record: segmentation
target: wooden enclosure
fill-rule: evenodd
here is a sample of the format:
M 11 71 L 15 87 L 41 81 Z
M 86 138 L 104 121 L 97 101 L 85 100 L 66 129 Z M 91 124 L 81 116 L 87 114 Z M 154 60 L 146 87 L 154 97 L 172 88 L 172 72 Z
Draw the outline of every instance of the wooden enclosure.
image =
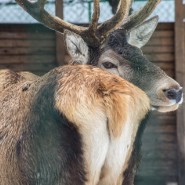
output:
M 0 69 L 9 68 L 18 71 L 27 70 L 39 75 L 41 75 L 47 72 L 51 69 L 57 66 L 56 59 L 56 37 L 55 32 L 51 31 L 40 25 L 22 25 L 0 25 Z
M 137 181 L 136 185 L 167 185 L 171 183 L 178 183 L 178 166 L 177 149 L 176 126 L 176 113 L 165 113 L 165 114 L 154 112 L 151 117 L 148 125 L 145 131 L 143 138 L 143 147 L 142 145 L 143 153 L 143 159 L 140 167 L 138 171 Z M 159 24 L 156 31 L 151 39 L 147 45 L 143 49 L 144 52 L 152 62 L 159 66 L 171 77 L 175 78 L 175 56 L 174 47 L 175 43 L 174 36 L 174 24 L 169 24 L 165 23 L 163 24 Z
M 18 71 L 27 70 L 39 75 L 41 75 L 60 64 L 61 64 L 61 58 L 64 58 L 64 52 L 66 61 L 69 57 L 64 50 L 61 51 L 57 48 L 64 48 L 59 46 L 59 41 L 61 42 L 60 36 L 55 34 L 55 32 L 37 24 L 33 25 L 0 25 L 0 69 L 9 68 Z M 178 167 L 176 127 L 176 112 L 164 114 L 153 113 L 151 117 L 143 138 L 143 159 L 140 166 L 136 180 L 136 185 L 166 185 L 170 183 L 178 181 Z M 144 52 L 150 60 L 167 72 L 167 74 L 174 78 L 175 76 L 175 57 L 174 24 L 170 23 L 171 24 L 159 24 L 155 33 L 147 45 L 143 49 Z M 63 46 L 63 43 L 60 44 Z
M 175 12 L 176 12 L 175 32 L 175 65 L 176 63 L 175 70 L 176 78 L 179 83 L 184 87 L 185 87 L 185 2 L 181 0 L 176 0 L 175 2 L 176 8 Z M 181 185 L 185 184 L 185 104 L 183 103 L 181 107 L 182 108 L 177 111 L 177 133 L 178 153 L 178 181 L 179 185 Z

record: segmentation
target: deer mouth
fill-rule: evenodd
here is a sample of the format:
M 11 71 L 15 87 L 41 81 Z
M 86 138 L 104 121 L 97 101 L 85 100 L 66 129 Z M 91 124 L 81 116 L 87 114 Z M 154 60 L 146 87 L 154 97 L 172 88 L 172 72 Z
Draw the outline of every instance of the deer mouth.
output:
M 152 106 L 152 110 L 157 110 L 155 111 L 166 113 L 164 112 L 169 112 L 177 110 L 179 106 L 179 104 L 174 104 L 176 105 L 168 106 Z
M 169 112 L 177 110 L 180 105 L 181 105 L 183 101 L 183 96 L 180 101 L 178 103 L 174 102 L 169 103 L 171 104 L 163 105 L 151 105 L 151 110 L 155 110 L 159 112 Z
M 183 100 L 183 94 L 182 87 L 177 87 L 179 88 L 172 88 L 168 90 L 158 91 L 161 92 L 156 95 L 158 96 L 156 96 L 149 94 L 149 95 L 151 102 L 151 110 L 155 110 L 159 112 L 169 112 L 177 110 L 180 105 L 182 104 Z

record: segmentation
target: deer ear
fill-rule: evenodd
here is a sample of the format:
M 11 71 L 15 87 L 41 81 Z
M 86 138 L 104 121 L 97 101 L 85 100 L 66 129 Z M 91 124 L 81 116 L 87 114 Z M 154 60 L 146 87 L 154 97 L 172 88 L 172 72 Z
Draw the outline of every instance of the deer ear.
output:
M 130 32 L 128 34 L 128 43 L 139 48 L 143 47 L 149 40 L 151 37 L 156 28 L 158 23 L 158 18 L 159 20 L 158 16 L 155 16 L 150 19 L 137 26 L 130 30 Z
M 64 35 L 66 47 L 68 52 L 72 58 L 72 60 L 76 63 L 83 64 L 87 64 L 89 57 L 89 52 L 88 47 L 84 40 L 83 41 L 82 37 L 77 34 L 67 30 L 65 30 Z

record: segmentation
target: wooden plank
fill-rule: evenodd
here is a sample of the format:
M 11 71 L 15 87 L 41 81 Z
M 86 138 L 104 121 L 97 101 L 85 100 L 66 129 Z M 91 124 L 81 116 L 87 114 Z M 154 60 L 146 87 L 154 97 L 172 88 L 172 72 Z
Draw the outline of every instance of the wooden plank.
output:
M 54 55 L 55 57 L 55 49 L 54 47 L 48 48 L 50 47 L 39 47 L 39 49 L 36 45 L 36 47 L 30 48 L 19 48 L 15 47 L 17 48 L 12 47 L 6 48 L 0 48 L 0 56 L 7 55 L 5 56 L 10 55 L 8 56 L 15 55 Z
M 10 56 L 6 55 L 8 56 L 1 56 L 0 64 L 34 64 L 41 63 L 46 64 L 50 63 L 55 64 L 56 61 L 55 56 L 51 55 L 18 55 Z
M 55 66 L 56 68 L 56 65 L 51 63 L 47 64 L 43 63 L 38 63 L 40 64 L 24 64 L 20 65 L 14 64 L 0 64 L 0 69 L 11 69 L 15 71 L 43 71 L 45 72 L 50 70 L 54 68 Z
M 151 170 L 160 169 L 160 166 L 167 171 L 170 169 L 172 173 L 172 171 L 175 173 L 177 172 L 175 169 L 177 165 L 175 160 L 166 161 L 164 160 L 155 160 L 157 161 L 153 160 L 148 160 L 148 165 L 141 168 L 143 168 L 147 169 L 151 168 Z M 147 172 L 145 170 L 141 170 L 143 171 Z M 143 164 L 144 163 L 140 164 L 143 165 Z M 172 175 L 174 174 L 170 174 Z M 168 168 L 169 167 L 171 168 Z
M 163 114 L 165 113 L 156 112 L 158 111 L 153 111 L 149 119 L 150 120 L 156 120 L 154 121 L 161 119 L 165 119 L 163 120 L 168 119 L 173 119 L 174 120 L 176 116 L 176 112 L 170 112 Z
M 176 57 L 176 69 L 175 67 L 177 81 L 184 87 L 185 87 L 185 26 L 183 20 L 185 18 L 184 7 L 182 0 L 176 0 L 175 3 L 176 7 L 175 12 L 176 16 L 175 27 L 175 45 L 176 51 L 175 49 Z M 180 185 L 184 185 L 185 181 L 185 105 L 184 102 L 179 110 L 178 108 L 177 115 L 177 129 L 178 147 L 178 184 Z
M 172 175 L 167 176 L 169 177 L 159 174 L 157 175 L 159 176 L 154 175 L 150 174 L 152 175 L 147 175 L 147 173 L 143 173 L 139 176 L 136 176 L 137 181 L 144 181 L 142 182 L 150 180 L 151 181 L 147 184 L 145 185 L 151 185 L 151 184 L 153 185 L 153 181 L 154 182 L 158 181 L 157 182 L 162 180 L 163 182 L 164 183 L 160 183 L 154 185 L 168 185 L 168 184 L 164 182 L 177 182 L 177 178 L 176 173 Z M 159 170 L 160 172 L 160 169 Z
M 156 30 L 158 31 L 159 30 L 163 30 L 161 31 L 168 30 L 174 30 L 174 23 L 164 23 L 166 24 L 162 23 L 159 23 Z
M 146 46 L 142 48 L 142 50 L 144 54 L 148 54 L 152 53 L 153 54 L 158 53 L 156 54 L 165 53 L 174 53 L 174 46 L 165 46 L 157 47 L 159 46 L 154 46 L 150 45 L 152 46 Z
M 34 24 L 1 24 L 0 29 L 0 31 L 10 31 L 14 32 L 15 30 L 20 33 L 21 32 L 32 32 L 30 33 L 36 32 L 34 33 L 43 32 L 55 32 L 45 26 L 41 25 L 43 24 L 36 23 L 32 23 Z M 163 31 L 170 30 L 168 31 L 174 30 L 174 23 L 159 23 L 156 29 L 156 31 Z M 87 24 L 79 24 L 77 25 L 83 26 L 87 26 Z M 61 4 L 58 5 L 61 6 Z M 60 13 L 59 11 L 58 13 Z M 61 10 L 61 7 L 60 8 Z
M 142 185 L 177 185 L 177 179 L 175 174 L 171 176 L 169 176 L 169 174 L 167 179 L 166 176 L 163 176 L 159 174 L 158 176 L 154 175 L 147 176 L 144 174 L 141 175 L 143 176 L 136 177 L 136 181 L 135 185 L 141 184 Z M 159 170 L 160 172 L 160 169 Z
M 153 127 L 157 127 L 169 125 L 176 125 L 176 118 L 174 117 L 170 118 L 160 117 L 161 118 L 156 117 L 156 119 L 150 119 L 149 121 L 148 128 Z
M 175 115 L 171 114 L 167 115 L 169 114 L 165 115 L 163 112 L 163 115 L 159 114 L 154 114 L 149 118 L 148 123 L 149 121 L 148 127 L 153 126 L 165 125 L 171 123 L 174 125 L 176 125 L 176 119 Z
M 144 165 L 142 162 L 141 165 L 138 171 L 138 174 L 142 176 L 151 176 L 155 174 L 156 178 L 158 175 L 165 176 L 172 176 L 177 175 L 177 171 L 176 170 L 177 166 L 176 161 L 159 160 L 155 161 L 157 160 L 150 161 L 152 160 L 148 161 L 148 165 Z
M 155 61 L 160 62 L 170 62 L 175 60 L 175 57 L 173 53 L 158 53 L 156 54 L 146 54 L 147 58 L 152 61 L 157 62 Z
M 175 145 L 177 140 L 175 135 L 173 134 L 160 134 L 156 136 L 156 134 L 154 133 L 152 134 L 145 134 L 143 137 L 144 140 L 145 138 L 147 144 L 148 143 L 152 144 L 159 143 L 174 143 L 175 143 Z
M 160 31 L 162 30 L 156 30 L 152 36 L 152 38 L 157 38 L 155 37 L 159 38 L 157 37 L 161 38 L 162 37 L 163 38 L 170 37 L 174 38 L 174 31 L 172 30 L 162 31 L 164 30 Z
M 55 40 L 44 40 L 40 41 L 36 40 L 15 40 L 7 39 L 5 40 L 1 40 L 0 43 L 0 48 L 11 47 L 15 48 L 16 47 L 25 47 L 29 48 L 36 47 L 51 47 L 55 48 L 55 44 L 56 46 Z
M 168 70 L 174 70 L 174 63 L 172 62 L 169 63 L 165 62 L 156 62 L 154 63 L 165 71 Z
M 152 46 L 150 45 L 156 46 L 160 46 L 158 47 L 165 46 L 173 46 L 174 44 L 174 38 L 151 38 L 149 42 L 148 42 L 146 46 Z
M 1 31 L 6 32 L 14 32 L 21 33 L 19 32 L 26 33 L 24 32 L 29 33 L 42 33 L 53 32 L 54 34 L 54 31 L 45 26 L 41 25 L 43 24 L 38 23 L 28 24 L 30 23 L 24 24 L 19 24 L 15 23 L 17 24 L 0 24 L 0 33 Z
M 159 126 L 161 127 L 154 127 L 150 126 L 150 128 L 153 128 L 151 129 L 147 129 L 145 130 L 145 134 L 157 133 L 158 134 L 172 133 L 176 133 L 176 126 L 174 125 L 169 124 L 171 125 L 163 125 L 165 126 L 161 125 Z
M 175 154 L 176 154 L 175 150 L 176 152 L 177 147 L 176 143 L 172 142 L 167 143 L 161 142 L 158 143 L 154 141 L 153 143 L 152 140 L 156 140 L 155 139 L 157 136 L 158 135 L 154 136 L 154 133 L 153 135 L 154 137 L 152 138 L 150 138 L 150 140 L 146 142 L 146 143 L 143 147 L 143 151 L 150 152 L 151 152 L 151 150 L 155 149 L 155 152 L 159 152 L 157 153 L 162 154 L 163 152 L 167 152 L 171 154 L 169 151 L 171 150 L 175 151 L 174 152 L 173 158 L 177 156 Z M 156 156 L 153 154 L 152 154 L 152 155 Z M 162 134 L 157 134 L 160 135 Z
M 55 34 L 52 32 L 48 32 L 44 33 L 44 34 L 39 32 L 34 34 L 29 32 L 19 32 L 21 33 L 17 32 L 6 32 L 2 31 L 1 33 L 0 31 L 0 40 L 5 39 L 18 39 L 23 40 L 21 39 L 37 40 L 54 40 L 55 38 Z
M 67 64 L 67 61 L 68 57 L 66 60 L 66 56 L 65 58 L 67 52 L 66 49 L 64 42 L 64 38 L 62 34 L 58 33 L 56 33 L 56 57 L 58 66 L 59 66 Z
M 65 47 L 63 35 L 60 33 L 56 32 L 56 55 L 57 63 L 60 67 L 60 65 L 64 65 L 66 63 L 65 61 L 66 49 Z M 64 15 L 63 17 L 63 0 L 56 0 L 55 7 L 56 14 L 59 18 L 63 19 Z
M 164 150 L 163 148 L 160 150 L 157 149 L 159 148 L 154 147 L 150 150 L 146 150 L 142 149 L 143 156 L 142 154 L 142 159 L 145 165 L 147 165 L 149 161 L 163 161 L 161 160 L 166 161 L 175 161 L 177 166 L 177 155 L 174 155 L 178 153 L 176 151 L 177 149 L 176 147 L 174 152 L 173 149 L 174 148 L 169 148 L 169 150 Z M 176 172 L 177 174 L 177 169 L 178 168 L 174 169 Z M 158 167 L 160 168 L 160 164 Z M 164 144 L 163 146 L 165 146 Z

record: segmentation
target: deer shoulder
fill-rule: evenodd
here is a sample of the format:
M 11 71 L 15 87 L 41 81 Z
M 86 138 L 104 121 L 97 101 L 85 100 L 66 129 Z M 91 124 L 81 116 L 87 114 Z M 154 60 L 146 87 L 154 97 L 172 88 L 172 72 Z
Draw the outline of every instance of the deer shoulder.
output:
M 12 89 L 6 89 L 1 93 L 0 100 L 0 138 L 1 142 L 0 149 L 0 178 L 2 181 L 2 185 L 15 184 L 44 184 L 46 185 L 62 183 L 67 185 L 78 184 L 98 184 L 102 175 L 102 167 L 107 170 L 107 165 L 105 161 L 114 159 L 107 155 L 111 149 L 111 141 L 118 143 L 120 145 L 124 135 L 132 128 L 137 129 L 139 122 L 149 110 L 149 100 L 144 92 L 128 82 L 117 76 L 93 67 L 85 66 L 69 66 L 71 65 L 55 69 L 31 83 L 29 90 L 23 92 L 22 87 L 25 81 L 12 85 Z M 115 152 L 125 154 L 123 163 L 117 170 L 121 172 L 127 167 L 126 163 L 131 153 L 118 147 Z M 132 132 L 131 136 L 127 144 L 130 144 L 129 151 L 134 139 L 135 132 Z

